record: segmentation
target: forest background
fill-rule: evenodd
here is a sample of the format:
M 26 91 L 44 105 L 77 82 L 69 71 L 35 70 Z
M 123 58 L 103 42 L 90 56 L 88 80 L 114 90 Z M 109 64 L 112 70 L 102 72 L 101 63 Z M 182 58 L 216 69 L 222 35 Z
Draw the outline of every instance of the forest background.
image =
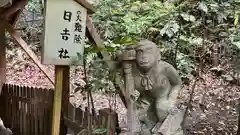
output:
M 127 45 L 133 44 L 142 39 L 147 39 L 151 40 L 157 44 L 162 55 L 162 59 L 174 65 L 178 70 L 184 83 L 182 90 L 179 96 L 179 100 L 182 106 L 189 106 L 186 128 L 190 134 L 225 135 L 229 135 L 236 134 L 238 126 L 238 110 L 237 106 L 239 101 L 240 93 L 240 29 L 239 21 L 240 9 L 240 0 L 144 0 L 139 1 L 135 0 L 98 0 L 89 2 L 96 6 L 96 13 L 92 15 L 93 22 L 97 28 L 99 33 L 104 41 L 105 49 L 98 49 L 86 39 L 85 51 L 87 52 L 87 74 L 89 82 L 94 98 L 94 107 L 98 109 L 111 106 L 119 113 L 120 125 L 124 127 L 126 123 L 126 110 L 115 90 L 113 83 L 109 79 L 110 75 L 107 65 L 99 58 L 98 51 L 105 51 L 114 56 L 118 50 Z M 15 45 L 11 38 L 8 38 L 8 45 L 7 54 L 8 62 L 7 81 L 11 83 L 52 88 L 51 84 L 21 49 Z M 41 36 L 43 33 L 43 20 L 44 0 L 29 0 L 29 3 L 20 18 L 17 24 L 17 29 L 23 38 L 40 58 L 42 45 L 40 44 Z M 71 66 L 71 103 L 77 106 L 87 107 L 86 94 L 82 87 L 85 83 L 83 80 L 84 76 L 82 67 Z M 52 70 L 52 77 L 54 74 L 54 67 L 48 66 L 49 70 Z

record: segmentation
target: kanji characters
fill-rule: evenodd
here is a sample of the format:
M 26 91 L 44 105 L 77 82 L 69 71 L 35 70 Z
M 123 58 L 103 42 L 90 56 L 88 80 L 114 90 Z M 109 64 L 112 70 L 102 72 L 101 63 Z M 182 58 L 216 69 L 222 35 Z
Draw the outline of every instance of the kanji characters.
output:
M 80 21 L 81 22 L 82 21 L 81 16 L 81 11 L 77 11 L 77 17 L 76 21 Z
M 71 22 L 72 12 L 64 10 L 64 14 L 63 19 L 68 21 Z
M 62 58 L 66 59 L 67 58 L 71 58 L 67 55 L 68 53 L 67 49 L 60 48 L 62 49 L 57 51 L 59 52 L 59 58 L 62 59 Z
M 76 24 L 75 22 L 75 32 L 82 32 L 82 25 L 81 24 L 77 22 Z
M 62 39 L 64 40 L 68 40 L 70 35 L 69 31 L 66 27 L 63 31 L 63 33 L 59 33 L 62 35 Z
M 74 43 L 76 43 L 80 44 L 82 39 L 81 35 L 79 35 L 75 34 L 74 39 Z

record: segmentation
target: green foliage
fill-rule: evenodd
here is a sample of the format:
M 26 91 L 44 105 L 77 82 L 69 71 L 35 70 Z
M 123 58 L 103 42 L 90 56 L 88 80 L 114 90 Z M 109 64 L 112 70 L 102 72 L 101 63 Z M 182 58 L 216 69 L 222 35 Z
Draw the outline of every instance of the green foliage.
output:
M 28 0 L 28 3 L 27 8 L 29 11 L 33 11 L 34 10 L 38 12 L 42 12 L 41 11 L 43 7 L 43 3 L 41 3 L 45 1 L 43 0 Z
M 231 48 L 236 49 L 234 50 L 240 49 L 240 28 L 239 24 L 240 2 L 239 0 L 225 0 L 221 1 L 217 0 L 182 0 L 171 3 L 170 0 L 161 1 L 157 0 L 146 1 L 134 0 L 123 0 L 119 1 L 111 0 L 98 0 L 97 11 L 93 16 L 93 21 L 104 41 L 105 48 L 98 48 L 87 41 L 85 48 L 85 52 L 87 52 L 87 64 L 89 83 L 91 86 L 92 90 L 98 90 L 100 89 L 104 91 L 114 90 L 113 85 L 109 80 L 109 74 L 107 66 L 104 62 L 99 59 L 97 53 L 100 51 L 104 51 L 114 55 L 116 51 L 125 46 L 134 44 L 141 39 L 150 39 L 158 45 L 163 59 L 177 67 L 181 76 L 185 78 L 190 78 L 192 77 L 191 73 L 195 70 L 200 58 L 205 59 L 201 53 L 203 53 L 205 48 L 209 48 L 211 50 L 212 45 L 223 41 Z M 28 10 L 40 12 L 43 3 L 38 0 L 30 0 L 28 6 Z
M 108 91 L 113 89 L 113 85 L 109 80 L 107 65 L 99 59 L 97 53 L 100 51 L 104 51 L 109 53 L 112 55 L 121 48 L 126 45 L 130 45 L 134 44 L 141 39 L 150 39 L 158 45 L 163 59 L 174 65 L 176 65 L 179 70 L 180 75 L 185 78 L 190 78 L 192 77 L 191 73 L 196 69 L 195 67 L 201 57 L 200 54 L 204 52 L 204 48 L 211 48 L 212 44 L 218 43 L 223 41 L 231 48 L 235 49 L 240 49 L 240 28 L 239 24 L 240 2 L 239 0 L 225 0 L 221 1 L 215 0 L 181 0 L 178 2 L 171 3 L 170 0 L 161 1 L 157 0 L 146 1 L 134 0 L 123 0 L 119 1 L 111 0 L 98 0 L 97 11 L 93 16 L 93 20 L 100 34 L 104 41 L 105 48 L 98 48 L 87 41 L 85 48 L 85 52 L 87 52 L 87 57 L 89 82 L 93 90 L 99 90 Z M 28 10 L 32 11 L 34 10 L 40 12 L 43 3 L 39 2 L 39 0 L 30 0 L 28 6 Z
M 240 48 L 240 28 L 236 28 L 238 29 L 235 28 L 233 29 L 231 29 L 229 30 L 233 32 L 231 33 L 229 38 L 232 44 L 235 45 L 239 50 Z M 238 25 L 237 27 L 239 27 Z
M 172 64 L 177 64 L 181 74 L 183 77 L 190 76 L 190 74 L 193 70 L 201 51 L 203 53 L 204 46 L 208 46 L 208 43 L 215 43 L 223 40 L 227 42 L 230 41 L 229 46 L 234 46 L 238 48 L 240 47 L 240 43 L 239 26 L 236 25 L 239 24 L 240 3 L 239 0 L 231 0 L 225 1 L 209 0 L 203 1 L 185 0 L 178 3 L 163 2 L 155 0 L 145 2 L 133 0 L 123 0 L 119 1 L 109 0 L 101 0 L 93 17 L 94 22 L 100 31 L 101 36 L 111 45 L 115 45 L 118 44 L 118 50 L 119 45 L 133 44 L 140 39 L 147 38 L 153 41 L 159 45 L 161 53 L 166 60 Z M 205 39 L 205 44 L 202 43 Z M 126 39 L 128 40 L 121 40 Z

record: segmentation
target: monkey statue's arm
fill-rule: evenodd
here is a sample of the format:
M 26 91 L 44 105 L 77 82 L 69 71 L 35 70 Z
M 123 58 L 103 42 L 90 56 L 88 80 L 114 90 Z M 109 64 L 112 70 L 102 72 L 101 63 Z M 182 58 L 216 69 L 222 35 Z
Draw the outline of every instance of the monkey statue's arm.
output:
M 177 72 L 173 66 L 169 64 L 166 68 L 166 72 L 165 72 L 167 77 L 168 77 L 169 80 L 171 85 L 172 85 L 172 88 L 169 93 L 168 98 L 168 99 L 172 101 L 176 101 L 176 99 L 181 88 L 182 81 L 181 81 L 180 77 Z
M 28 1 L 29 0 L 15 0 L 17 1 L 12 3 L 14 4 L 5 11 L 4 12 L 1 16 L 0 14 L 0 19 L 2 19 L 8 21 L 10 19 L 11 15 L 12 15 L 19 10 L 22 9 L 27 5 Z

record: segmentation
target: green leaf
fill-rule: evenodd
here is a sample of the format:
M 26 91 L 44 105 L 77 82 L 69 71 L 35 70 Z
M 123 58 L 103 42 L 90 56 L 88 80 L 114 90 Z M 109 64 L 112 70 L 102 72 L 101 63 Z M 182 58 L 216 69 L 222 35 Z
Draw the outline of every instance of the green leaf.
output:
M 178 33 L 178 31 L 180 27 L 175 21 L 171 21 L 165 25 L 163 29 L 161 29 L 160 34 L 163 36 L 165 33 L 169 38 L 173 37 L 173 36 L 177 31 Z
M 239 50 L 240 48 L 240 35 L 234 35 L 230 37 L 230 39 L 231 43 L 237 47 Z
M 107 52 L 114 52 L 115 48 L 110 46 L 106 46 L 104 50 Z
M 202 45 L 203 41 L 203 39 L 199 37 L 197 38 L 192 39 L 192 42 L 190 42 L 194 45 Z
M 198 9 L 199 9 L 205 12 L 206 13 L 208 13 L 208 8 L 205 2 L 204 3 L 203 1 L 199 3 Z
M 239 50 L 240 48 L 240 42 L 232 42 L 233 46 L 234 44 Z
M 236 13 L 235 12 L 234 19 L 234 25 L 237 25 L 239 20 L 239 15 Z
M 228 33 L 226 32 L 220 32 L 219 35 L 221 37 L 227 37 L 228 35 Z
M 132 44 L 136 44 L 137 42 L 137 41 L 130 37 L 124 36 L 126 37 L 123 37 L 116 43 L 121 44 L 126 44 L 127 45 Z
M 93 132 L 93 134 L 103 134 L 107 132 L 107 129 L 103 128 L 98 128 L 100 129 L 95 129 Z
M 185 14 L 187 13 L 182 13 L 181 15 L 183 19 L 187 21 L 194 22 L 196 20 L 194 16 L 193 15 Z

